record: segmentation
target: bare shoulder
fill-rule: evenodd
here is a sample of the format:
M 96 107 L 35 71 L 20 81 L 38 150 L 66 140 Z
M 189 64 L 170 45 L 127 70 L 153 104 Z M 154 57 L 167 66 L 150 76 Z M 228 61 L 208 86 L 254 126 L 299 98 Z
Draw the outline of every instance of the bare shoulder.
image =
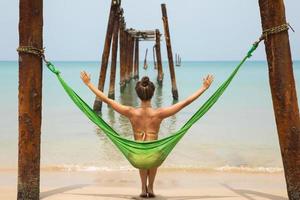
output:
M 165 109 L 163 108 L 155 108 L 157 109 L 153 109 L 156 114 L 157 114 L 163 111 Z
M 134 116 L 138 114 L 138 108 L 133 107 L 129 106 L 128 105 L 130 112 L 130 113 L 133 117 Z
M 153 109 L 153 114 L 157 117 L 161 117 L 164 112 L 165 112 L 166 108 L 155 108 L 157 109 Z

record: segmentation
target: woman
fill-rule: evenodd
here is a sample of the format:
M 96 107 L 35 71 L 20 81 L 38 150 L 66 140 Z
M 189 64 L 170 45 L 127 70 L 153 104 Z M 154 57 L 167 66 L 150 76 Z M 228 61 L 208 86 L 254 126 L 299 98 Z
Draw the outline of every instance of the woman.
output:
M 131 107 L 120 104 L 113 100 L 109 98 L 102 92 L 97 89 L 90 81 L 90 75 L 83 71 L 81 74 L 81 79 L 98 98 L 107 104 L 116 111 L 125 116 L 130 120 L 134 134 L 134 139 L 140 141 L 144 141 L 157 140 L 160 126 L 162 120 L 175 114 L 198 98 L 202 93 L 207 90 L 213 81 L 213 76 L 209 75 L 204 78 L 202 87 L 193 94 L 186 99 L 175 104 L 169 107 L 164 108 L 160 108 L 154 109 L 151 105 L 151 99 L 154 93 L 155 89 L 154 84 L 150 81 L 148 77 L 144 77 L 136 83 L 135 89 L 137 94 L 141 101 L 140 107 L 136 108 Z M 142 191 L 140 195 L 142 197 L 155 197 L 153 189 L 153 185 L 157 170 L 157 168 L 153 168 L 148 170 L 139 170 L 142 186 Z

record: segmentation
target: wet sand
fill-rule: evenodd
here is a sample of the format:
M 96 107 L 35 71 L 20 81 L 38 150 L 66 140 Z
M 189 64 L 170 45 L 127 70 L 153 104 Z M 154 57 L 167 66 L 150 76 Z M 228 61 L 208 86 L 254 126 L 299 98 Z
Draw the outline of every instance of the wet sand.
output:
M 155 191 L 157 195 L 156 199 L 169 200 L 209 199 L 232 200 L 287 200 L 286 188 L 283 173 L 249 173 L 227 172 L 217 172 L 190 170 L 177 170 L 169 171 L 165 170 L 159 172 L 156 180 Z M 140 183 L 137 171 L 90 172 L 41 171 L 41 199 L 50 200 L 92 200 L 105 199 L 140 199 L 138 195 L 140 191 Z M 5 200 L 16 199 L 16 193 L 17 175 L 16 171 L 9 170 L 5 171 L 0 171 L 0 198 Z

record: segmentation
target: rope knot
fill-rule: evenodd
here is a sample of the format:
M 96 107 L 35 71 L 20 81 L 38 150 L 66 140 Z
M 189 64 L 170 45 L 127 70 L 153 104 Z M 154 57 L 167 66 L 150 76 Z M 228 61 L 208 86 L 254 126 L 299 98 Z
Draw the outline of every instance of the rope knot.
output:
M 45 57 L 44 52 L 45 52 L 45 48 L 42 48 L 42 49 L 31 46 L 20 46 L 17 48 L 17 52 L 22 53 L 32 54 L 38 56 L 42 58 L 45 63 L 47 63 L 48 62 Z
M 266 39 L 266 41 L 269 35 L 270 35 L 279 33 L 285 31 L 289 30 L 291 28 L 292 31 L 295 32 L 294 30 L 289 23 L 287 23 L 274 27 L 263 30 L 262 34 L 260 38 L 260 40 Z

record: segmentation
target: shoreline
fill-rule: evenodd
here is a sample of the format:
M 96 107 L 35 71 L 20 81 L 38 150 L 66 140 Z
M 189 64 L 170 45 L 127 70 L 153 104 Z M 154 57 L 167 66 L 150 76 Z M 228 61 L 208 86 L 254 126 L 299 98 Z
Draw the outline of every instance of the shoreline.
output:
M 226 200 L 233 199 L 242 200 L 253 199 L 255 200 L 260 199 L 287 200 L 286 186 L 283 173 L 241 173 L 237 172 L 177 171 L 159 170 L 155 184 L 155 191 L 158 196 L 156 199 L 219 199 Z M 139 199 L 138 195 L 140 191 L 140 182 L 137 170 L 133 171 L 90 172 L 42 171 L 41 172 L 41 199 L 54 200 L 64 199 L 68 200 L 87 199 Z M 17 171 L 0 171 L 0 199 L 16 199 Z
M 189 172 L 194 173 L 192 172 L 205 173 L 219 173 L 217 172 L 226 173 L 234 173 L 257 174 L 279 174 L 284 172 L 282 167 L 263 167 L 237 166 L 224 165 L 226 166 L 214 167 L 173 167 L 167 166 L 169 167 L 159 167 L 160 171 L 167 172 Z M 105 167 L 72 165 L 64 165 L 42 166 L 40 167 L 41 171 L 46 172 L 100 172 L 98 173 L 105 172 L 129 172 L 136 171 L 136 169 L 130 166 L 126 166 L 118 168 Z M 13 172 L 17 171 L 17 168 L 4 167 L 0 168 L 0 172 Z

